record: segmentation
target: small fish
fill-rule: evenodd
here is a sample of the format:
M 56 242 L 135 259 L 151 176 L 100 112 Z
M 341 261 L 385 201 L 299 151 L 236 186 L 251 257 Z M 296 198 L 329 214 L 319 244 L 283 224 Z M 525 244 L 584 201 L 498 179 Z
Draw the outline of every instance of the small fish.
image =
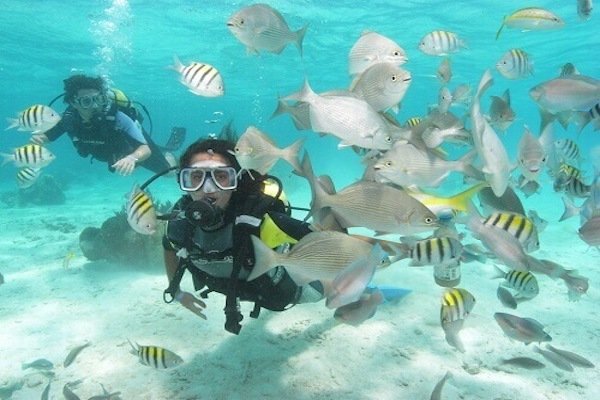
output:
M 507 307 L 511 309 L 517 309 L 518 304 L 511 292 L 504 287 L 502 286 L 498 286 L 497 291 L 497 298 L 499 299 L 503 306 Z
M 401 65 L 407 62 L 408 58 L 405 51 L 397 43 L 385 36 L 373 31 L 364 31 L 352 47 L 349 53 L 348 59 L 349 63 L 349 74 L 352 76 L 360 74 L 373 65 L 385 62 L 397 66 Z
M 580 74 L 575 65 L 569 62 L 567 63 L 566 63 L 561 67 L 559 76 L 561 77 L 565 77 L 571 75 L 578 75 Z
M 533 74 L 533 64 L 528 53 L 521 49 L 511 49 L 504 54 L 496 64 L 496 68 L 506 79 L 520 79 L 525 78 Z
M 510 270 L 505 272 L 495 265 L 495 273 L 494 278 L 505 278 L 503 285 L 516 291 L 517 293 L 516 299 L 531 299 L 535 297 L 539 294 L 539 288 L 537 280 L 533 274 L 529 272 Z
M 502 364 L 506 364 L 511 365 L 530 370 L 540 369 L 545 367 L 545 364 L 541 363 L 541 362 L 531 358 L 527 357 L 513 357 L 515 358 L 506 359 L 502 360 Z
M 510 314 L 497 312 L 494 315 L 495 320 L 501 328 L 505 335 L 512 339 L 528 344 L 532 342 L 542 342 L 551 341 L 552 339 L 550 335 L 543 330 L 543 325 L 534 319 L 530 318 L 523 318 Z
M 209 64 L 200 62 L 192 62 L 186 66 L 175 56 L 174 59 L 174 65 L 170 67 L 180 74 L 180 82 L 185 86 L 194 94 L 205 97 L 216 97 L 223 96 L 225 88 L 221 74 L 216 68 Z
M 204 123 L 207 124 L 212 124 L 217 123 L 221 120 L 217 119 L 212 119 L 208 120 L 204 120 Z
M 562 357 L 571 364 L 586 368 L 595 368 L 595 366 L 592 362 L 581 356 L 575 353 L 569 351 L 556 348 L 548 343 L 545 346 L 547 349 L 557 354 Z
M 148 194 L 141 190 L 139 186 L 136 185 L 131 192 L 126 206 L 127 220 L 132 229 L 141 234 L 147 235 L 151 235 L 155 233 L 157 229 L 158 223 L 156 212 L 152 200 Z
M 428 55 L 441 56 L 457 52 L 462 48 L 467 48 L 466 44 L 456 33 L 442 30 L 436 30 L 425 35 L 420 41 L 418 46 L 421 51 Z
M 518 144 L 517 153 L 517 158 L 518 166 L 523 176 L 527 181 L 523 183 L 533 181 L 537 182 L 540 174 L 547 161 L 547 155 L 542 145 L 536 136 L 533 135 L 526 125 L 525 129 L 521 138 Z
M 334 317 L 337 321 L 354 326 L 357 326 L 366 320 L 372 318 L 375 314 L 378 306 L 383 303 L 385 299 L 383 294 L 380 290 L 376 289 L 370 293 L 364 293 L 358 301 L 348 304 L 337 309 L 334 313 Z
M 134 344 L 128 339 L 129 344 L 132 348 L 130 352 L 133 354 L 138 356 L 139 362 L 145 365 L 153 367 L 157 369 L 165 369 L 175 367 L 183 363 L 183 359 L 171 351 L 157 346 L 143 346 L 136 343 Z
M 509 88 L 501 96 L 491 96 L 492 101 L 489 110 L 489 120 L 491 125 L 495 128 L 503 132 L 507 130 L 514 121 L 516 116 L 511 107 Z
M 295 44 L 302 55 L 302 44 L 308 26 L 306 25 L 297 31 L 291 31 L 283 16 L 275 9 L 265 4 L 254 4 L 241 9 L 229 18 L 227 22 L 227 27 L 238 40 L 245 45 L 248 53 L 258 54 L 262 50 L 277 54 L 281 53 L 287 44 L 291 42 Z
M 518 10 L 509 15 L 504 17 L 503 21 L 496 35 L 496 40 L 498 39 L 503 28 L 505 27 L 520 29 L 524 31 L 533 30 L 543 30 L 558 29 L 564 26 L 563 20 L 557 15 L 547 9 L 535 7 L 526 7 Z
M 44 167 L 51 163 L 55 159 L 55 155 L 51 151 L 46 148 L 36 144 L 28 144 L 14 149 L 13 154 L 6 154 L 0 153 L 4 159 L 2 165 L 12 161 L 16 167 L 21 168 L 21 167 L 40 168 Z
M 579 147 L 575 141 L 571 139 L 566 138 L 564 139 L 559 139 L 554 141 L 554 148 L 556 151 L 559 163 L 560 162 L 575 164 L 578 164 L 580 161 L 580 155 L 581 153 Z
M 436 76 L 441 84 L 448 84 L 452 77 L 452 73 L 451 60 L 450 58 L 444 58 L 440 63 L 436 72 Z
M 525 211 L 524 207 L 520 199 L 513 189 L 509 187 L 507 189 L 503 195 L 499 197 L 495 196 L 490 187 L 483 187 L 478 193 L 480 204 L 486 212 L 504 211 L 511 212 L 523 215 Z
M 563 370 L 571 372 L 574 370 L 572 365 L 564 358 L 560 355 L 556 353 L 542 349 L 537 346 L 534 346 L 533 349 L 536 353 L 540 354 L 548 361 L 557 367 Z
M 577 0 L 577 12 L 580 19 L 585 20 L 589 20 L 591 16 L 591 13 L 593 8 L 593 4 L 592 0 Z
M 31 187 L 36 181 L 39 176 L 40 176 L 41 168 L 22 167 L 18 171 L 16 175 L 17 184 L 20 189 L 25 189 Z
M 55 368 L 54 367 L 53 363 L 46 359 L 41 358 L 29 363 L 23 363 L 22 366 L 23 371 L 25 369 L 32 368 L 40 370 L 49 370 L 53 368 Z
M 49 398 L 49 394 L 51 383 L 51 381 L 49 381 L 42 393 L 40 399 L 43 400 L 48 400 Z
M 412 117 L 408 119 L 407 119 L 405 123 L 405 126 L 407 126 L 411 128 L 418 126 L 421 123 L 422 119 L 421 117 Z
M 60 115 L 51 108 L 44 105 L 33 105 L 19 113 L 17 118 L 8 118 L 9 125 L 6 130 L 17 127 L 19 131 L 31 131 L 33 134 L 42 133 L 54 127 L 61 119 Z
M 66 400 L 80 400 L 79 396 L 78 396 L 72 391 L 71 387 L 72 383 L 66 383 L 63 387 L 63 392 L 62 390 L 63 395 Z
M 566 194 L 573 197 L 582 198 L 589 198 L 591 191 L 591 185 L 587 185 L 578 178 L 571 178 L 562 188 Z M 555 191 L 557 186 L 555 184 Z
M 297 171 L 301 170 L 298 154 L 303 144 L 304 140 L 300 139 L 284 149 L 279 148 L 267 134 L 250 125 L 240 137 L 237 142 L 234 149 L 234 154 L 243 169 L 250 170 L 255 170 L 262 174 L 268 173 L 278 160 L 281 158 L 287 162 Z
M 523 246 L 526 251 L 531 252 L 539 249 L 539 240 L 537 230 L 535 226 L 531 220 L 522 214 L 496 211 L 483 220 L 484 225 L 494 226 L 504 230 L 514 236 Z
M 438 93 L 438 105 L 437 110 L 438 108 L 439 113 L 443 114 L 448 112 L 449 109 L 452 104 L 452 94 L 448 88 L 444 86 L 442 87 L 441 87 Z
M 465 319 L 471 312 L 476 302 L 474 296 L 465 289 L 459 288 L 453 288 L 445 291 L 442 297 L 442 303 L 440 313 L 440 317 L 441 325 L 445 333 L 447 343 L 462 352 L 466 351 L 458 336 L 458 334 L 462 328 Z
M 444 385 L 448 379 L 452 377 L 453 376 L 451 372 L 447 371 L 446 373 L 435 386 L 431 394 L 430 399 L 431 400 L 441 400 L 441 396 Z
M 467 212 L 472 198 L 481 190 L 488 185 L 484 183 L 480 183 L 470 187 L 463 191 L 454 195 L 447 197 L 443 197 L 439 195 L 435 195 L 420 191 L 413 191 L 409 190 L 408 194 L 419 201 L 423 204 L 438 217 L 447 216 L 447 215 L 454 216 L 461 212 Z
M 64 269 L 68 269 L 71 262 L 76 256 L 76 253 L 73 251 L 69 251 L 65 256 L 63 259 L 62 265 Z
M 88 342 L 84 344 L 79 346 L 74 347 L 68 354 L 65 359 L 63 363 L 63 367 L 66 368 L 73 363 L 73 362 L 77 356 L 82 350 L 91 345 L 91 344 L 92 343 Z
M 570 301 L 578 301 L 582 295 L 586 293 L 589 288 L 588 278 L 582 276 L 576 273 L 576 271 L 569 270 L 564 272 L 561 277 L 567 286 L 568 290 L 568 296 Z M 548 259 L 544 261 L 549 262 Z
M 471 102 L 471 98 L 470 91 L 471 93 L 471 88 L 469 84 L 461 84 L 456 87 L 452 93 L 453 104 L 460 104 L 467 105 Z
M 409 255 L 411 259 L 410 266 L 435 265 L 455 265 L 459 263 L 462 253 L 462 246 L 459 240 L 451 237 L 435 237 L 435 238 L 419 240 L 412 243 L 408 243 L 409 249 Z M 408 238 L 404 237 L 400 239 L 404 241 Z

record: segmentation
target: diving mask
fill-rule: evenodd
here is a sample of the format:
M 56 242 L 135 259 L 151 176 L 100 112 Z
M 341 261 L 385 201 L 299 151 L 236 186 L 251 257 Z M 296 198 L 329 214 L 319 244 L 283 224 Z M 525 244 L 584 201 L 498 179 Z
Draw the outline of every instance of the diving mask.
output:
M 232 167 L 223 165 L 213 166 L 209 166 L 214 162 L 200 162 L 189 167 L 181 169 L 179 173 L 179 185 L 182 190 L 188 192 L 194 192 L 201 188 L 206 193 L 214 193 L 219 190 L 232 190 L 237 188 L 237 171 Z
M 106 94 L 100 92 L 100 93 L 81 96 L 74 99 L 74 102 L 82 108 L 87 110 L 93 106 L 100 108 L 105 107 L 108 103 L 109 100 Z

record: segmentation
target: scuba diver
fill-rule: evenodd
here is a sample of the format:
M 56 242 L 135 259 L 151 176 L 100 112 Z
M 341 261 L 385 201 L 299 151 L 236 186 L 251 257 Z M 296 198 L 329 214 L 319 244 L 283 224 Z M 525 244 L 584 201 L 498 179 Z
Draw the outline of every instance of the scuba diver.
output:
M 298 286 L 283 267 L 278 267 L 252 281 L 246 280 L 254 265 L 254 253 L 250 235 L 256 235 L 272 249 L 291 245 L 311 231 L 308 224 L 291 217 L 285 204 L 280 198 L 281 186 L 278 179 L 253 171 L 242 171 L 233 153 L 235 141 L 230 132 L 229 137 L 211 138 L 197 141 L 188 147 L 180 158 L 178 181 L 180 187 L 185 193 L 173 207 L 172 217 L 168 221 L 163 241 L 165 266 L 169 284 L 164 293 L 164 301 L 169 303 L 175 300 L 202 318 L 207 319 L 202 311 L 207 305 L 193 294 L 180 290 L 180 281 L 186 269 L 191 272 L 195 290 L 206 289 L 199 295 L 204 298 L 211 292 L 218 292 L 225 295 L 225 330 L 238 335 L 241 328 L 240 300 L 254 302 L 254 309 L 249 316 L 257 318 L 261 307 L 276 311 L 282 311 L 298 303 L 316 302 L 323 298 L 323 286 L 318 280 L 304 286 Z M 275 186 L 278 190 L 272 196 L 264 193 Z
M 143 129 L 135 116 L 137 110 L 129 103 L 130 115 L 121 110 L 116 94 L 122 94 L 119 90 L 109 89 L 101 77 L 91 77 L 83 75 L 75 75 L 64 80 L 64 101 L 68 106 L 58 124 L 44 133 L 32 135 L 32 142 L 42 145 L 49 141 L 54 141 L 67 132 L 79 155 L 84 158 L 90 156 L 94 159 L 107 163 L 110 171 L 129 176 L 138 165 L 157 173 L 165 170 L 176 164 L 173 156 L 171 163 L 158 147 Z M 173 128 L 169 142 L 164 150 L 174 151 L 182 142 L 185 132 L 185 128 Z

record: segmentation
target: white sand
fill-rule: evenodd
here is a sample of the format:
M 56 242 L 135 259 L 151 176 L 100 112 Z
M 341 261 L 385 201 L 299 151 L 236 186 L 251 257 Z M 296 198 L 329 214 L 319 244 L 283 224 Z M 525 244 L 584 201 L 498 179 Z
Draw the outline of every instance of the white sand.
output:
M 374 282 L 410 288 L 413 292 L 397 304 L 383 304 L 375 316 L 358 327 L 336 324 L 324 303 L 300 305 L 280 314 L 263 309 L 258 321 L 247 317 L 252 305 L 245 303 L 242 333 L 238 337 L 224 331 L 224 297 L 213 293 L 207 301 L 206 322 L 178 305 L 162 303 L 162 292 L 167 285 L 160 260 L 144 269 L 85 260 L 78 248 L 78 233 L 86 226 L 97 226 L 119 209 L 134 178 L 122 180 L 108 192 L 74 186 L 68 192 L 66 206 L 2 209 L 0 269 L 6 281 L 0 288 L 0 387 L 35 371 L 21 369 L 21 364 L 43 357 L 55 363 L 55 375 L 49 398 L 61 400 L 64 383 L 84 379 L 74 390 L 83 399 L 101 393 L 100 382 L 110 391 L 120 391 L 125 399 L 428 399 L 435 384 L 449 369 L 455 376 L 446 383 L 442 399 L 600 399 L 599 370 L 577 368 L 571 373 L 557 369 L 532 351 L 532 347 L 506 338 L 493 318 L 493 312 L 502 311 L 539 320 L 553 338 L 552 345 L 579 353 L 599 365 L 600 327 L 598 312 L 599 253 L 576 238 L 577 219 L 555 223 L 563 208 L 555 195 L 541 208 L 539 195 L 525 201 L 551 223 L 541 235 L 541 248 L 535 256 L 552 259 L 570 269 L 575 268 L 590 279 L 590 291 L 577 302 L 569 302 L 565 284 L 539 275 L 540 295 L 514 311 L 503 308 L 495 296 L 498 280 L 491 280 L 492 266 L 477 263 L 463 264 L 462 286 L 472 292 L 478 301 L 460 335 L 467 349 L 464 355 L 447 345 L 438 319 L 442 289 L 433 283 L 432 267 L 407 268 L 404 261 L 376 274 Z M 179 354 L 186 362 L 173 370 L 157 370 L 139 363 L 129 352 L 128 338 L 141 344 L 162 346 Z M 22 389 L 13 393 L 12 399 L 38 399 L 47 382 L 38 375 L 29 375 Z M 546 368 L 534 371 L 500 366 L 500 359 L 526 355 L 545 362 Z M 71 366 L 63 368 L 62 363 L 71 348 L 89 341 L 93 344 L 82 351 Z M 70 234 L 49 230 L 46 223 L 71 223 L 75 228 Z M 296 205 L 307 204 L 308 193 L 289 188 Z M 63 259 L 71 249 L 78 253 L 65 270 Z M 183 285 L 191 291 L 191 278 L 186 274 Z M 172 181 L 162 181 L 153 190 L 171 185 Z

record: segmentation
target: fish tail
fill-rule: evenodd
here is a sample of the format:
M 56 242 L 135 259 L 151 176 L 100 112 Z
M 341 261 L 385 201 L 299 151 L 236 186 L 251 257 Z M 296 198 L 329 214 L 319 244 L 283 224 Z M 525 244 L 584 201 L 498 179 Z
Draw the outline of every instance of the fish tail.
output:
M 495 40 L 496 39 L 497 41 L 499 37 L 501 32 L 503 29 L 505 25 L 506 19 L 507 17 L 505 16 L 501 25 L 496 34 Z
M 492 279 L 496 279 L 503 278 L 506 276 L 506 273 L 496 265 L 494 263 L 494 274 L 492 277 Z
M 290 107 L 282 98 L 278 98 L 277 101 L 277 106 L 270 118 L 271 119 L 272 119 L 277 116 L 290 112 Z
M 129 338 L 127 338 L 127 340 L 131 347 L 130 353 L 135 354 L 133 355 L 138 355 L 139 345 L 135 345 L 131 342 Z
M 254 267 L 247 278 L 247 282 L 255 279 L 267 272 L 278 265 L 279 265 L 278 260 L 277 253 L 271 249 L 259 238 L 253 235 L 251 237 L 254 248 L 255 260 Z
M 296 172 L 301 172 L 302 170 L 299 159 L 298 155 L 304 143 L 305 139 L 301 138 L 288 147 L 284 149 L 284 159 L 293 167 Z
M 481 182 L 462 192 L 450 198 L 449 201 L 454 209 L 465 212 L 469 211 L 469 205 L 473 196 L 483 189 L 484 187 L 488 187 L 490 185 L 486 182 Z
M 180 60 L 177 55 L 173 55 L 173 65 L 168 66 L 169 69 L 172 69 L 178 72 L 181 72 L 184 67 L 184 66 Z
M 6 119 L 9 124 L 9 126 L 4 130 L 8 130 L 19 126 L 19 120 L 16 118 L 6 118 Z
M 329 194 L 315 176 L 309 156 L 306 151 L 302 160 L 300 172 L 299 174 L 307 179 L 309 183 L 311 190 L 311 211 L 308 213 L 307 218 L 311 216 L 316 214 L 320 209 L 324 207 L 323 201 Z
M 308 23 L 302 27 L 302 28 L 295 32 L 295 43 L 299 50 L 301 57 L 303 56 L 303 46 L 302 48 L 304 37 L 305 35 L 308 27 Z
M 576 206 L 575 205 L 570 199 L 565 196 L 562 196 L 562 198 L 564 206 L 564 211 L 559 220 L 559 222 L 563 221 L 572 217 L 579 214 L 580 210 L 580 208 Z
M 12 161 L 10 160 L 14 157 L 10 154 L 2 153 L 0 153 L 0 157 L 1 155 L 3 158 L 3 160 L 1 164 L 0 163 L 0 167 L 3 166 L 8 163 Z

